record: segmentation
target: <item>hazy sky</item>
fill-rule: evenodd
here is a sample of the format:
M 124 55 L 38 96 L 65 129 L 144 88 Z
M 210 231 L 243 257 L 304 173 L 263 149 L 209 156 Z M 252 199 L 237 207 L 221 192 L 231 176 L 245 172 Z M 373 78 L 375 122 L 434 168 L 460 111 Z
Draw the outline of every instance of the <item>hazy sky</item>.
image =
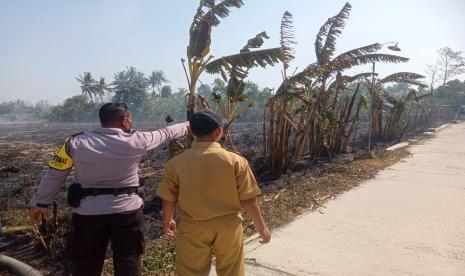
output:
M 87 70 L 96 78 L 103 76 L 110 82 L 114 73 L 131 65 L 148 74 L 155 68 L 164 70 L 174 88 L 187 86 L 179 58 L 185 56 L 189 27 L 198 4 L 198 0 L 172 0 L 168 1 L 150 0 L 0 0 L 0 101 L 22 99 L 30 103 L 43 99 L 56 103 L 81 92 L 75 77 Z M 444 46 L 465 51 L 465 1 L 461 0 L 384 0 L 352 0 L 353 9 L 344 31 L 338 40 L 337 53 L 376 42 L 398 41 L 403 55 L 410 58 L 410 63 L 401 65 L 377 64 L 378 71 L 382 74 L 399 71 L 413 71 L 424 75 L 426 64 L 434 63 L 437 49 Z M 240 9 L 233 9 L 230 16 L 214 29 L 211 52 L 216 57 L 237 52 L 249 38 L 265 30 L 271 38 L 264 46 L 273 47 L 279 46 L 279 27 L 282 14 L 287 10 L 293 14 L 296 40 L 296 59 L 292 66 L 302 68 L 315 60 L 313 45 L 317 31 L 327 18 L 336 14 L 346 1 L 335 0 L 244 0 L 245 6 Z M 256 82 L 261 86 L 277 87 L 281 81 L 280 66 L 270 70 L 254 69 L 249 79 Z M 208 82 L 214 78 L 205 74 L 200 80 Z M 356 70 L 360 72 L 370 70 L 364 67 Z

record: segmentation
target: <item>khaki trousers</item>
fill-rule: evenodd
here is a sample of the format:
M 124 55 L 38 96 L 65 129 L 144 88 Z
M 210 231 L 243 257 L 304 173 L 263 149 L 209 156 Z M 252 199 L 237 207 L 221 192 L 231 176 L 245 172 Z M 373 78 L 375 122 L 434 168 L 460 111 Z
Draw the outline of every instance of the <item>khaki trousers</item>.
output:
M 211 269 L 212 257 L 213 253 L 216 257 L 216 271 L 219 276 L 225 275 L 230 276 L 241 276 L 245 275 L 244 268 L 243 243 L 243 234 L 242 219 L 235 215 L 231 215 L 212 219 L 205 221 L 193 221 L 181 219 L 178 233 L 176 239 L 176 271 L 178 276 L 203 275 L 208 275 Z

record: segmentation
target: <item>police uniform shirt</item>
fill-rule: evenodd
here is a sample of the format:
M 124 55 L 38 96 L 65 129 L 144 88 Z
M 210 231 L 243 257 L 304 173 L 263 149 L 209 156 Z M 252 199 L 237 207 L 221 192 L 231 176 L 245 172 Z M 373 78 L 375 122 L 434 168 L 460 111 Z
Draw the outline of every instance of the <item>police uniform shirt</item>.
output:
M 240 215 L 241 201 L 253 198 L 260 194 L 260 190 L 246 159 L 236 153 L 223 149 L 219 143 L 213 142 L 198 142 L 193 144 L 191 148 L 186 150 L 169 160 L 166 165 L 163 179 L 157 190 L 157 194 L 166 201 L 177 202 L 179 215 L 184 219 L 193 220 L 206 220 L 226 215 Z
M 50 163 L 50 167 L 42 179 L 37 192 L 31 200 L 30 204 L 34 207 L 44 207 L 51 203 L 58 193 L 65 182 L 73 167 L 75 171 L 75 182 L 80 183 L 83 188 L 111 188 L 134 187 L 139 185 L 139 178 L 138 174 L 139 164 L 143 156 L 146 152 L 159 146 L 166 141 L 184 136 L 188 132 L 185 123 L 167 127 L 156 131 L 146 132 L 140 132 L 136 131 L 128 133 L 118 128 L 103 128 L 86 131 L 69 139 L 57 152 L 54 158 Z M 140 208 L 143 203 L 142 199 L 134 194 L 122 194 L 117 196 L 108 195 L 89 196 L 81 200 L 80 206 L 72 211 L 82 215 L 97 215 L 117 213 L 130 211 Z M 64 156 L 60 151 L 67 151 Z

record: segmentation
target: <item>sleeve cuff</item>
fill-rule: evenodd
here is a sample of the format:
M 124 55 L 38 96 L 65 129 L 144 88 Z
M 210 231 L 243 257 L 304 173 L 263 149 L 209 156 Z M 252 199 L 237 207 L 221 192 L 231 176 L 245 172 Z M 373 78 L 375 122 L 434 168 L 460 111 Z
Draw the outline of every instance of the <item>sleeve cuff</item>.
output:
M 29 205 L 32 207 L 47 208 L 51 205 L 49 203 L 45 203 L 42 201 L 41 203 L 35 196 L 30 200 Z

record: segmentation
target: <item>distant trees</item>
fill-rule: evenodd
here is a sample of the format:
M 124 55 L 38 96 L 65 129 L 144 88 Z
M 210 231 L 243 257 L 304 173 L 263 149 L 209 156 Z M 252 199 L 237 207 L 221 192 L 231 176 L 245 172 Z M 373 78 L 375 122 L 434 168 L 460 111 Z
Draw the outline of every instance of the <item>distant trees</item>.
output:
M 244 121 L 261 121 L 266 104 L 271 94 L 271 90 L 267 88 L 260 89 L 258 85 L 250 80 L 244 83 L 243 92 L 242 105 L 236 107 L 238 110 L 242 109 L 236 119 Z M 211 107 L 221 113 L 223 113 L 227 107 L 227 101 L 228 97 L 227 92 L 227 85 L 222 79 L 216 78 L 211 85 L 207 84 L 202 84 L 198 86 L 197 93 L 198 95 L 203 97 L 209 101 L 211 105 Z
M 82 85 L 80 85 L 81 91 L 83 95 L 87 96 L 92 100 L 94 96 L 94 89 L 96 82 L 90 72 L 84 72 L 83 75 L 81 75 L 75 79 Z
M 163 85 L 160 89 L 160 93 L 156 92 L 156 97 L 151 97 L 152 87 L 144 73 L 133 67 L 129 67 L 124 70 L 116 73 L 113 81 L 108 88 L 111 94 L 111 100 L 125 102 L 135 114 L 138 120 L 161 120 L 169 115 L 176 120 L 185 120 L 186 96 L 190 91 L 185 88 L 179 88 L 175 90 L 169 85 Z M 272 91 L 268 88 L 261 89 L 255 82 L 245 82 L 244 93 L 248 100 L 244 103 L 250 106 L 237 119 L 243 121 L 260 121 L 267 101 Z M 227 91 L 227 84 L 220 78 L 216 78 L 211 84 L 205 83 L 200 85 L 198 89 L 198 95 L 203 97 L 211 103 L 211 107 L 219 111 L 219 105 L 215 102 L 215 98 L 225 100 Z M 55 116 L 55 121 L 65 120 L 65 117 Z M 154 91 L 158 91 L 156 87 Z M 75 98 L 75 103 L 78 104 Z
M 99 81 L 95 80 L 90 72 L 84 72 L 83 74 L 78 77 L 76 77 L 76 79 L 80 84 L 81 91 L 83 95 L 88 97 L 92 102 L 93 100 L 99 98 L 102 102 L 105 95 L 109 90 L 109 86 L 106 84 L 105 79 L 104 77 L 101 77 Z
M 50 114 L 52 106 L 48 101 L 42 100 L 41 100 L 34 105 L 34 116 L 35 120 L 43 120 Z
M 148 99 L 148 89 L 149 85 L 145 76 L 143 72 L 139 71 L 134 67 L 128 67 L 127 69 L 119 72 L 115 73 L 113 82 L 111 90 L 113 94 L 112 100 L 119 102 L 125 102 L 135 114 L 136 113 L 140 112 L 144 101 Z
M 456 51 L 448 47 L 444 47 L 437 50 L 438 56 L 435 65 L 427 65 L 427 72 L 430 77 L 430 84 L 431 90 L 434 88 L 435 84 L 439 81 L 444 85 L 450 80 L 460 75 L 465 73 L 465 57 L 462 51 Z
M 96 116 L 88 116 L 92 111 L 91 104 L 99 105 L 103 101 L 112 101 L 125 102 L 137 118 L 141 120 L 159 120 L 169 115 L 177 120 L 185 119 L 186 97 L 190 91 L 185 88 L 179 88 L 175 90 L 170 86 L 168 78 L 162 70 L 154 70 L 148 76 L 134 67 L 129 67 L 115 74 L 111 83 L 107 84 L 103 76 L 97 82 L 90 72 L 85 72 L 75 79 L 80 83 L 82 97 L 74 97 L 66 99 L 64 103 L 53 107 L 52 114 L 46 118 L 55 121 L 96 120 Z M 248 109 L 235 119 L 242 120 L 261 120 L 262 114 L 270 93 L 269 89 L 261 90 L 256 83 L 246 81 L 241 93 L 245 104 L 245 99 L 251 99 L 247 101 Z M 211 102 L 212 107 L 220 111 L 216 99 L 222 101 L 227 99 L 228 84 L 222 78 L 217 78 L 210 84 L 201 84 L 198 89 L 198 95 Z M 75 118 L 67 117 L 64 107 L 72 110 L 71 114 L 84 113 Z
M 186 91 L 183 89 L 179 89 L 167 97 L 160 97 L 154 98 L 150 97 L 147 101 L 144 102 L 142 109 L 137 115 L 137 121 L 149 121 L 162 122 L 168 115 L 175 120 L 180 121 L 185 120 L 186 95 Z
M 16 101 L 12 101 L 0 103 L 0 122 L 13 122 L 21 121 L 23 122 L 44 120 L 42 119 L 49 113 L 50 109 L 50 104 L 45 101 L 40 101 L 34 106 L 26 104 L 23 100 L 17 100 Z
M 61 104 L 51 106 L 48 102 L 40 102 L 33 106 L 28 105 L 21 101 L 5 103 L 0 103 L 0 120 L 7 121 L 19 121 L 46 120 L 54 122 L 65 122 L 98 121 L 97 113 L 100 103 L 90 100 L 87 95 L 78 95 L 67 99 Z M 137 120 L 150 121 L 162 121 L 168 114 L 177 121 L 185 119 L 186 96 L 189 91 L 184 88 L 174 89 L 162 86 L 162 97 L 150 98 L 149 88 L 137 110 L 136 114 Z M 262 121 L 268 100 L 275 96 L 269 88 L 260 88 L 256 83 L 249 81 L 245 83 L 244 94 L 247 98 L 244 103 L 247 107 L 236 120 L 243 121 Z M 434 89 L 433 96 L 424 103 L 430 105 L 465 105 L 465 81 L 453 80 Z M 137 98 L 138 92 L 131 89 L 140 86 L 141 81 L 140 74 L 137 70 L 125 70 L 118 73 L 118 77 L 114 87 L 119 93 L 113 95 L 113 100 L 116 100 L 115 95 L 129 97 L 129 101 L 138 102 Z M 418 95 L 422 95 L 427 92 L 421 92 L 412 97 L 411 87 L 405 83 L 394 83 L 394 85 L 378 88 L 384 90 L 386 94 L 385 101 L 397 107 L 393 111 L 402 111 L 404 106 L 410 105 L 405 99 L 412 99 L 417 102 Z M 205 83 L 199 86 L 198 95 L 203 97 L 211 103 L 211 107 L 219 111 L 220 106 L 215 102 L 214 97 L 225 97 L 227 88 L 226 83 L 219 77 L 209 84 Z M 351 120 L 357 120 L 357 110 L 363 107 L 364 103 L 358 99 L 360 95 L 367 94 L 366 86 L 357 94 L 350 91 L 357 91 L 356 86 L 348 85 L 349 90 L 340 100 L 342 107 L 347 107 L 346 114 L 353 108 Z M 405 126 L 405 120 L 399 121 L 395 112 L 385 113 L 391 122 L 403 124 L 402 130 Z M 391 124 L 390 130 L 398 132 L 399 128 Z M 301 112 L 298 105 L 296 105 L 296 112 Z M 351 130 L 354 124 L 350 124 L 347 129 Z M 351 105 L 355 95 L 357 100 Z M 134 75 L 139 77 L 127 77 L 127 75 Z M 346 145 L 347 141 L 343 141 L 342 145 Z M 335 117 L 340 117 L 344 111 Z M 136 85 L 130 84 L 135 80 Z
M 433 98 L 434 97 L 438 103 L 448 105 L 465 105 L 465 81 L 461 81 L 457 79 L 449 81 L 444 85 L 437 87 L 433 94 Z
M 175 93 L 180 94 L 181 94 L 185 96 L 188 92 L 189 94 L 189 90 L 185 88 L 178 88 L 177 92 Z
M 105 95 L 110 89 L 109 85 L 106 82 L 104 77 L 100 77 L 100 79 L 94 86 L 94 94 L 97 98 L 97 95 L 100 99 L 100 101 L 104 101 L 104 97 Z
M 438 74 L 439 68 L 438 70 L 439 65 L 437 60 L 436 63 L 434 65 L 428 64 L 426 70 L 426 74 L 428 75 L 429 79 L 429 87 L 431 92 L 433 91 L 435 87 L 438 82 Z
M 433 93 L 433 99 L 431 100 L 438 104 L 455 105 L 465 104 L 465 82 L 453 78 L 465 73 L 465 57 L 463 51 L 456 51 L 448 47 L 444 47 L 437 50 L 438 56 L 435 65 L 427 65 L 427 73 L 430 78 L 429 84 L 431 92 Z M 436 88 L 437 83 L 442 84 Z
M 0 119 L 13 121 L 18 120 L 45 120 L 57 122 L 67 122 L 94 121 L 98 120 L 97 113 L 100 103 L 92 102 L 87 96 L 79 95 L 65 100 L 63 104 L 52 106 L 44 101 L 33 106 L 28 106 L 22 102 L 0 103 Z M 163 92 L 161 97 L 152 98 L 147 92 L 145 99 L 137 110 L 137 119 L 146 121 L 155 120 L 159 121 L 169 115 L 176 120 L 185 120 L 186 95 L 189 91 L 184 88 L 178 88 L 175 92 L 170 88 L 161 89 L 172 93 Z M 246 105 L 254 103 L 240 114 L 239 121 L 261 121 L 269 98 L 274 96 L 270 88 L 260 88 L 256 83 L 248 81 L 245 85 L 244 92 L 247 97 Z M 433 97 L 427 101 L 428 104 L 443 105 L 458 105 L 465 104 L 465 81 L 453 80 L 434 89 Z M 219 111 L 219 107 L 213 99 L 219 96 L 224 96 L 226 92 L 226 83 L 220 79 L 216 79 L 210 84 L 199 85 L 198 94 L 211 102 L 212 108 Z M 412 96 L 410 86 L 404 83 L 397 83 L 384 89 L 389 96 L 386 100 L 397 106 L 407 106 L 402 99 Z M 124 80 L 118 87 L 129 86 L 130 81 Z M 342 101 L 351 100 L 350 93 Z M 129 87 L 124 93 L 131 95 Z M 354 106 L 355 113 L 358 106 Z M 397 124 L 397 120 L 390 120 Z M 118 73 L 122 75 L 127 74 L 127 69 L 124 74 Z M 352 91 L 356 88 L 351 86 Z M 388 117 L 394 119 L 393 115 Z
M 112 100 L 111 101 L 125 102 L 132 110 L 136 114 L 142 112 L 144 105 L 143 103 L 150 98 L 156 98 L 160 96 L 165 98 L 170 97 L 173 93 L 172 87 L 164 84 L 170 82 L 162 70 L 154 70 L 148 77 L 142 72 L 131 66 L 122 71 L 118 72 L 114 74 L 114 80 L 109 84 L 107 84 L 105 78 L 101 77 L 97 82 L 90 72 L 85 72 L 76 78 L 80 85 L 82 95 L 86 96 L 91 102 L 96 102 L 97 98 L 101 102 Z
M 211 94 L 212 90 L 211 86 L 207 84 L 203 84 L 203 83 L 198 87 L 197 92 L 199 96 L 205 97 Z
M 100 105 L 92 101 L 90 101 L 88 97 L 84 95 L 78 95 L 68 98 L 61 104 L 56 105 L 51 107 L 51 111 L 46 117 L 47 120 L 54 122 L 85 122 L 94 121 L 98 120 L 98 109 Z
M 150 75 L 147 80 L 148 83 L 152 90 L 152 97 L 157 97 L 155 96 L 161 95 L 162 89 L 163 84 L 168 83 L 169 83 L 169 81 L 162 70 L 154 70 Z
M 161 94 L 160 92 L 161 97 L 166 98 L 170 97 L 172 94 L 172 90 L 171 86 L 167 85 L 166 85 L 161 88 Z

